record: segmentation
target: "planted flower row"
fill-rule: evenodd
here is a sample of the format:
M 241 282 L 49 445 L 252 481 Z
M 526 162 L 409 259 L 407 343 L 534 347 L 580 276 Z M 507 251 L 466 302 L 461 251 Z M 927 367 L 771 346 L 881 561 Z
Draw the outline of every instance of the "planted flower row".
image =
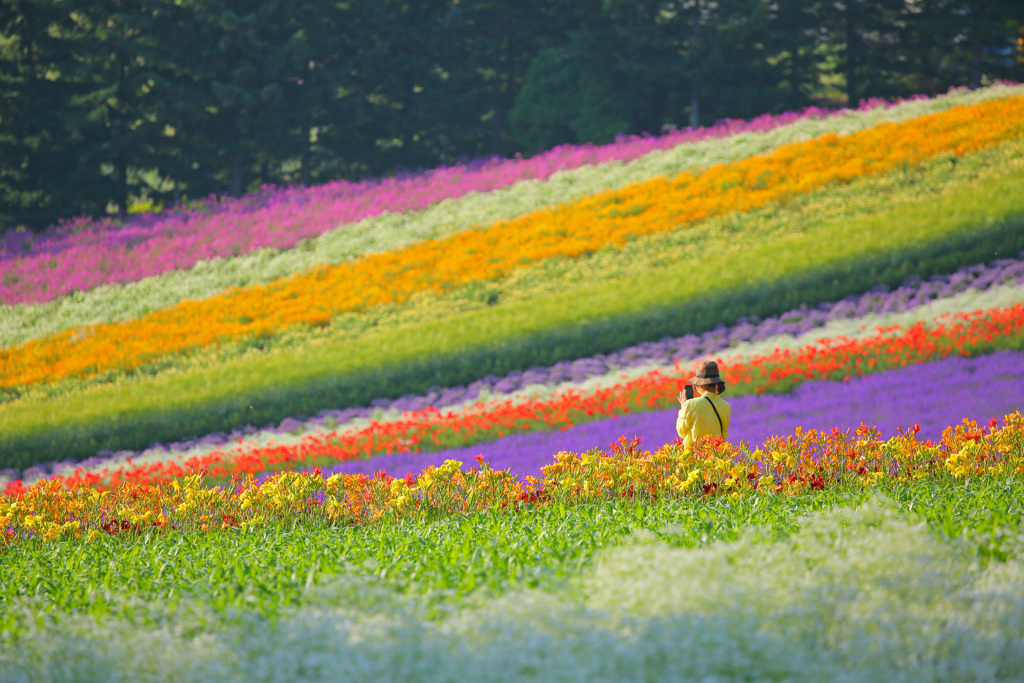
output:
M 276 334 L 292 325 L 327 325 L 333 315 L 379 303 L 399 303 L 422 291 L 444 291 L 468 282 L 498 278 L 525 264 L 557 256 L 574 257 L 607 245 L 618 246 L 631 238 L 668 230 L 728 211 L 750 209 L 791 194 L 886 171 L 902 164 L 914 164 L 940 153 L 964 154 L 1018 136 L 1024 114 L 1023 97 L 988 101 L 968 107 L 960 107 L 899 124 L 887 124 L 844 137 L 827 136 L 806 142 L 785 146 L 768 155 L 711 168 L 702 173 L 658 178 L 558 208 L 542 211 L 484 229 L 433 240 L 337 266 L 319 268 L 268 285 L 230 290 L 206 301 L 187 301 L 137 320 L 70 330 L 0 352 L 0 386 L 9 387 L 47 382 L 71 376 L 90 376 L 112 368 L 132 370 L 154 357 L 250 335 Z
M 822 119 L 806 119 L 765 133 L 740 133 L 726 139 L 680 145 L 642 157 L 627 164 L 601 164 L 561 172 L 543 181 L 531 181 L 442 201 L 423 210 L 384 214 L 342 226 L 286 250 L 261 249 L 243 256 L 203 261 L 186 270 L 174 270 L 128 283 L 106 285 L 42 303 L 0 306 L 0 347 L 7 347 L 73 327 L 133 319 L 188 299 L 206 299 L 230 287 L 266 283 L 323 264 L 337 264 L 368 254 L 396 249 L 423 239 L 440 237 L 497 221 L 511 219 L 548 206 L 559 205 L 599 192 L 655 177 L 732 161 L 771 151 L 780 145 L 831 132 L 850 133 L 882 121 L 907 119 L 978 98 L 1022 90 L 995 89 L 908 103 L 891 108 Z M 960 181 L 972 177 L 973 164 L 958 165 L 950 177 L 930 171 L 929 177 Z M 912 186 L 887 183 L 893 201 L 898 203 Z M 235 228 L 225 225 L 224 234 L 231 234 Z M 1005 162 L 991 160 L 1001 168 Z M 855 209 L 858 202 L 844 209 Z
M 628 412 L 654 410 L 672 405 L 689 368 L 678 367 L 673 371 L 654 370 L 630 381 L 586 393 L 569 389 L 549 398 L 494 402 L 459 412 L 443 412 L 432 407 L 410 413 L 397 421 L 373 422 L 365 429 L 314 435 L 303 439 L 299 444 L 217 451 L 182 462 L 158 462 L 89 472 L 79 469 L 69 475 L 56 475 L 52 480 L 66 487 L 81 483 L 114 488 L 124 482 L 162 482 L 203 469 L 220 478 L 280 469 L 293 469 L 320 463 L 333 463 L 384 453 L 443 448 L 453 442 L 463 444 L 498 438 L 512 432 L 534 429 L 566 429 L 576 424 Z M 780 349 L 768 354 L 718 360 L 735 393 L 759 393 L 768 389 L 783 390 L 808 380 L 851 377 L 955 355 L 971 355 L 1019 339 L 1024 332 L 1024 302 L 1011 306 L 945 316 L 929 325 L 919 323 L 905 329 L 895 325 L 862 339 L 824 339 L 797 349 Z M 6 485 L 7 495 L 15 495 L 26 489 L 19 479 Z
M 128 459 L 137 464 L 182 460 L 222 448 L 227 444 L 241 443 L 243 452 L 273 440 L 282 445 L 298 436 L 359 429 L 370 421 L 387 422 L 402 419 L 402 414 L 432 407 L 442 410 L 460 410 L 484 400 L 515 399 L 516 393 L 527 389 L 537 399 L 539 386 L 547 387 L 549 396 L 573 386 L 600 382 L 619 385 L 622 373 L 654 366 L 672 366 L 677 359 L 692 359 L 723 353 L 738 345 L 768 341 L 775 346 L 792 345 L 798 336 L 820 329 L 825 337 L 838 321 L 857 322 L 869 315 L 875 325 L 895 314 L 914 310 L 937 301 L 948 311 L 960 310 L 964 292 L 987 292 L 994 286 L 1010 284 L 1024 285 L 1024 255 L 1016 260 L 1006 259 L 987 265 L 975 265 L 925 281 L 911 280 L 892 290 L 881 286 L 861 295 L 813 308 L 803 307 L 763 320 L 750 320 L 731 327 L 722 326 L 709 332 L 640 344 L 614 352 L 512 373 L 502 377 L 491 376 L 466 386 L 440 387 L 426 394 L 405 396 L 395 400 L 379 399 L 369 406 L 326 411 L 311 420 L 288 418 L 272 428 L 257 430 L 249 425 L 227 433 L 215 433 L 197 439 L 153 446 L 145 451 L 102 454 L 81 462 L 45 463 L 22 472 L 22 480 L 33 481 L 77 468 L 95 472 L 119 468 Z
M 854 429 L 863 423 L 875 426 L 884 439 L 899 433 L 900 429 L 919 424 L 919 438 L 938 440 L 946 426 L 967 417 L 983 424 L 992 418 L 1024 409 L 1024 351 L 999 351 L 976 357 L 956 356 L 853 378 L 849 382 L 824 380 L 805 382 L 786 394 L 743 394 L 735 397 L 729 390 L 726 397 L 733 411 L 728 437 L 731 443 L 762 443 L 774 436 L 801 429 Z M 326 477 L 337 473 L 373 475 L 381 470 L 399 478 L 451 460 L 470 461 L 480 454 L 494 469 L 505 469 L 520 477 L 538 474 L 554 452 L 581 452 L 611 443 L 623 435 L 642 438 L 645 443 L 668 443 L 676 438 L 675 428 L 678 406 L 666 409 L 617 415 L 575 425 L 564 430 L 515 432 L 491 441 L 442 449 L 389 454 L 323 465 L 321 470 Z M 257 481 L 275 476 L 269 472 L 257 476 Z
M 444 200 L 509 186 L 523 180 L 544 180 L 564 170 L 640 158 L 653 151 L 744 132 L 762 132 L 803 122 L 837 117 L 842 120 L 860 116 L 870 122 L 880 117 L 899 118 L 904 111 L 922 113 L 1011 92 L 1012 88 L 1000 86 L 973 93 L 957 92 L 930 100 L 919 98 L 895 106 L 878 100 L 865 101 L 856 113 L 810 108 L 801 112 L 763 116 L 748 122 L 728 120 L 707 128 L 678 131 L 659 137 L 624 138 L 607 146 L 563 146 L 528 159 L 489 159 L 408 176 L 354 183 L 339 181 L 311 188 L 266 188 L 260 194 L 239 199 L 205 200 L 200 209 L 177 211 L 137 218 L 122 226 L 107 220 L 77 220 L 40 236 L 10 233 L 0 241 L 0 301 L 5 303 L 40 302 L 106 284 L 131 282 L 174 270 L 190 268 L 198 262 L 231 257 L 263 248 L 288 249 L 300 242 L 334 230 L 343 225 L 385 213 L 411 212 Z
M 649 500 L 658 498 L 763 495 L 800 495 L 823 489 L 859 483 L 868 486 L 881 479 L 1008 477 L 1024 474 L 1024 414 L 1015 413 L 981 427 L 969 420 L 946 429 L 939 444 L 917 440 L 915 428 L 884 441 L 875 429 L 864 426 L 856 430 L 801 431 L 785 438 L 772 438 L 754 451 L 708 436 L 693 447 L 670 443 L 653 452 L 642 449 L 639 440 L 623 438 L 607 453 L 596 448 L 581 454 L 562 452 L 542 470 L 542 476 L 520 480 L 506 471 L 492 469 L 483 461 L 467 470 L 454 460 L 405 478 L 336 474 L 325 479 L 319 474 L 282 473 L 261 484 L 245 478 L 226 488 L 205 488 L 202 473 L 158 484 L 125 484 L 105 492 L 81 484 L 67 490 L 57 481 L 41 482 L 16 496 L 0 500 L 0 543 L 80 538 L 88 542 L 102 535 L 248 530 L 269 525 L 294 525 L 316 520 L 349 525 L 377 523 L 407 517 L 429 519 L 484 509 L 514 510 L 527 505 L 579 504 L 610 498 Z
M 687 331 L 697 333 L 723 323 L 734 324 L 740 314 L 756 319 L 783 313 L 778 296 L 750 301 L 762 287 L 752 283 L 760 273 L 768 280 L 789 279 L 805 285 L 806 299 L 790 286 L 784 303 L 794 307 L 803 301 L 819 306 L 827 293 L 800 280 L 802 273 L 819 273 L 837 252 L 845 254 L 847 272 L 834 275 L 839 288 L 829 296 L 840 297 L 859 294 L 881 283 L 895 287 L 914 270 L 926 278 L 999 254 L 1011 255 L 1024 247 L 1024 202 L 1013 197 L 1013 189 L 1024 180 L 1024 138 L 968 155 L 952 166 L 948 157 L 933 159 L 909 174 L 903 169 L 841 186 L 825 187 L 791 201 L 703 222 L 699 230 L 679 230 L 638 239 L 619 249 L 605 249 L 579 259 L 549 259 L 518 269 L 506 278 L 485 282 L 473 282 L 445 293 L 417 295 L 405 303 L 334 316 L 327 327 L 293 327 L 278 335 L 243 338 L 150 359 L 139 372 L 113 370 L 90 377 L 78 377 L 0 391 L 0 401 L 28 402 L 49 396 L 70 409 L 67 399 L 93 388 L 118 383 L 126 389 L 152 378 L 158 385 L 178 372 L 197 377 L 206 368 L 220 374 L 225 361 L 246 358 L 246 368 L 234 364 L 233 375 L 263 378 L 251 392 L 267 395 L 263 388 L 292 383 L 313 355 L 314 378 L 340 372 L 358 356 L 352 352 L 367 336 L 399 336 L 370 346 L 362 367 L 387 364 L 385 348 L 402 348 L 400 330 L 437 320 L 439 327 L 420 338 L 460 339 L 470 327 L 455 317 L 499 314 L 485 326 L 493 332 L 526 330 L 521 321 L 499 320 L 516 308 L 530 311 L 526 320 L 544 319 L 554 311 L 581 311 L 580 307 L 549 296 L 555 292 L 576 292 L 592 309 L 599 301 L 606 314 L 615 314 L 615 301 L 631 301 L 630 310 L 640 313 L 666 305 L 684 311 L 707 299 L 700 285 L 671 265 L 687 262 L 696 243 L 717 254 L 737 248 L 734 235 L 743 234 L 741 253 L 749 258 L 748 281 L 728 281 L 728 271 L 716 285 L 731 292 L 720 308 L 730 311 L 725 317 L 682 315 L 675 324 L 631 336 L 632 320 L 606 324 L 610 338 L 621 337 L 619 344 L 604 343 L 597 347 L 574 341 L 572 354 L 584 357 Z M 155 434 L 145 443 L 99 444 L 94 451 L 73 454 L 81 460 L 104 448 L 137 450 L 153 443 L 256 423 L 263 426 L 295 414 L 316 414 L 326 409 L 365 405 L 380 397 L 368 390 L 362 396 L 284 407 L 274 415 L 238 415 L 239 421 L 199 425 L 176 434 Z M 67 328 L 63 307 L 40 326 L 19 327 L 19 317 L 0 314 L 0 338 L 26 340 L 46 334 L 45 330 Z M 497 375 L 566 358 L 570 353 L 547 359 L 539 357 L 492 368 Z M 287 378 L 265 366 L 271 357 L 283 353 L 292 356 Z M 125 295 L 104 310 L 125 314 L 136 302 Z M 814 234 L 815 245 L 786 243 L 786 235 Z M 815 253 L 818 257 L 780 263 L 779 253 Z M 559 322 L 572 326 L 576 319 L 564 314 L 544 327 L 556 330 Z M 411 382 L 401 393 L 425 393 L 431 386 Z M 78 321 L 100 322 L 106 314 L 98 309 Z M 876 255 L 888 247 L 895 254 L 881 265 Z M 182 401 L 186 395 L 180 386 L 166 391 Z M 469 383 L 481 377 L 453 377 L 454 384 Z M 843 252 L 842 242 L 853 243 L 855 253 Z M 222 376 L 217 385 L 230 386 L 236 381 Z M 884 229 L 885 245 L 871 234 Z M 145 405 L 121 392 L 128 404 Z M 342 352 L 328 361 L 322 351 Z M 161 394 L 166 388 L 150 385 L 150 391 Z M 28 414 L 49 410 L 42 407 L 26 410 Z M 970 310 L 996 304 L 966 305 Z M 968 243 L 966 251 L 950 241 Z M 664 294 L 651 296 L 656 287 Z
M 341 180 L 310 188 L 265 188 L 259 194 L 239 199 L 207 199 L 200 210 L 175 211 L 141 217 L 121 227 L 110 220 L 77 220 L 41 238 L 11 236 L 0 243 L 0 261 L 6 274 L 0 299 L 11 303 L 38 302 L 104 284 L 135 281 L 170 270 L 189 268 L 199 261 L 236 256 L 262 248 L 289 249 L 302 240 L 315 237 L 340 226 L 385 213 L 416 211 L 435 203 L 474 192 L 486 192 L 526 180 L 544 180 L 555 173 L 588 165 L 631 160 L 653 151 L 695 141 L 724 137 L 740 132 L 770 130 L 804 118 L 824 117 L 832 113 L 812 106 L 803 112 L 759 117 L 749 122 L 728 120 L 711 127 L 680 131 L 657 137 L 629 137 L 608 145 L 566 145 L 529 159 L 485 159 L 473 164 L 455 165 L 409 176 L 354 182 Z M 875 100 L 861 109 L 885 105 Z
M 1015 191 L 1024 178 L 1020 161 L 1006 155 L 1021 146 L 1016 141 L 970 157 L 952 167 L 948 158 L 928 165 L 928 174 L 897 172 L 845 188 L 829 188 L 794 200 L 804 208 L 796 233 L 717 254 L 724 267 L 713 293 L 689 276 L 683 260 L 670 258 L 666 269 L 644 256 L 649 244 L 704 242 L 707 232 L 677 231 L 577 260 L 549 260 L 482 288 L 502 287 L 514 298 L 494 306 L 474 304 L 465 311 L 445 304 L 448 298 L 427 296 L 407 307 L 414 317 L 385 320 L 383 328 L 347 333 L 332 324 L 320 336 L 301 334 L 270 340 L 271 349 L 247 348 L 256 338 L 188 354 L 195 362 L 169 367 L 161 360 L 139 372 L 38 386 L 0 410 L 0 466 L 22 468 L 50 460 L 83 460 L 104 451 L 140 450 L 154 444 L 234 429 L 243 424 L 269 425 L 292 416 L 369 404 L 378 398 L 424 393 L 440 382 L 459 384 L 566 359 L 580 358 L 687 331 L 697 332 L 750 316 L 770 316 L 807 302 L 813 305 L 857 293 L 879 283 L 897 284 L 914 272 L 926 277 L 999 254 L 1014 254 L 1024 248 L 1022 200 Z M 904 325 L 948 311 L 984 309 L 1022 300 L 1008 291 L 966 296 L 960 304 L 888 320 Z M 863 220 L 802 224 L 813 214 L 821 216 L 869 188 L 894 191 L 867 206 L 850 209 Z M 936 195 L 933 180 L 976 173 L 988 178 L 997 168 L 1014 170 L 996 181 L 986 180 Z M 742 217 L 756 224 L 770 214 L 778 224 L 753 234 L 776 234 L 789 226 L 791 213 L 772 206 Z M 910 210 L 878 211 L 888 197 L 904 197 L 899 187 L 919 187 Z M 726 250 L 736 214 L 707 225 Z M 547 289 L 561 280 L 552 267 L 571 270 L 573 286 Z M 340 317 L 341 328 L 353 320 L 374 323 L 377 311 Z M 848 323 L 821 335 L 862 334 L 856 323 Z M 536 282 L 539 289 L 520 292 L 524 276 Z M 629 262 L 646 264 L 642 273 L 629 270 Z M 600 278 L 602 268 L 610 268 L 610 277 Z M 996 158 L 1007 163 L 986 168 Z

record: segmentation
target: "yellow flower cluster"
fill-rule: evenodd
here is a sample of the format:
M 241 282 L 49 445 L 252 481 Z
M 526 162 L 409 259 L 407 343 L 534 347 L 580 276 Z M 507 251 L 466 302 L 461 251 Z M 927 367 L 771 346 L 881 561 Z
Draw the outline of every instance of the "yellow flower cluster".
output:
M 940 445 L 916 440 L 916 430 L 883 441 L 875 428 L 863 427 L 855 432 L 798 430 L 794 436 L 772 438 L 753 452 L 716 438 L 706 438 L 692 448 L 670 443 L 653 452 L 640 448 L 639 440 L 621 439 L 610 452 L 558 453 L 539 478 L 527 477 L 523 483 L 506 471 L 494 470 L 485 464 L 466 470 L 454 459 L 402 479 L 336 474 L 325 479 L 318 473 L 282 473 L 260 484 L 249 478 L 228 489 L 204 487 L 201 474 L 158 485 L 127 484 L 106 492 L 79 485 L 65 490 L 57 480 L 41 482 L 16 498 L 0 497 L 0 545 L 21 540 L 95 539 L 102 535 L 216 531 L 232 528 L 247 531 L 268 526 L 308 523 L 364 524 L 404 518 L 428 519 L 486 509 L 513 511 L 522 506 L 572 505 L 604 499 L 652 500 L 657 498 L 768 495 L 794 496 L 840 485 L 869 486 L 885 478 L 912 481 L 927 477 L 940 483 L 967 477 L 989 476 L 1003 479 L 1024 474 L 1024 413 L 1006 415 L 1003 427 L 980 427 L 971 420 L 947 429 Z
M 0 352 L 0 388 L 54 381 L 64 377 L 93 375 L 110 370 L 129 371 L 160 355 L 213 345 L 247 336 L 274 335 L 293 325 L 325 326 L 335 313 L 361 310 L 373 304 L 402 302 L 418 292 L 444 292 L 469 282 L 503 277 L 523 265 L 554 257 L 575 257 L 608 246 L 620 246 L 634 237 L 672 230 L 712 216 L 751 209 L 788 196 L 917 163 L 940 154 L 960 155 L 1020 137 L 1024 124 L 1024 96 L 959 107 L 900 123 L 887 123 L 846 136 L 830 135 L 784 146 L 768 154 L 671 177 L 660 177 L 504 222 L 358 259 L 335 267 L 323 266 L 261 286 L 233 288 L 204 301 L 186 301 L 136 320 L 68 330 Z
M 969 422 L 947 429 L 943 439 L 957 445 L 950 449 L 945 464 L 946 469 L 956 478 L 967 478 L 988 475 L 1007 476 L 1024 474 L 1024 451 L 1020 437 L 1021 433 L 1024 429 L 1024 420 L 1020 412 L 1006 417 L 1006 428 L 992 431 L 987 435 L 975 425 Z

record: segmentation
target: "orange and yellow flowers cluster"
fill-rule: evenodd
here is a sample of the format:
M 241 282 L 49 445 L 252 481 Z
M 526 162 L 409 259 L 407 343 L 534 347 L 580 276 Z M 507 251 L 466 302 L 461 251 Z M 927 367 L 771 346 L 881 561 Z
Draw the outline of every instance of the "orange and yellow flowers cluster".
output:
M 707 437 L 693 447 L 684 447 L 678 441 L 653 452 L 639 450 L 639 440 L 628 441 L 623 437 L 610 456 L 596 450 L 581 455 L 559 453 L 554 464 L 543 467 L 542 489 L 549 498 L 561 491 L 573 500 L 598 499 L 610 495 L 618 497 L 659 497 L 667 495 L 707 495 L 726 494 L 735 497 L 748 493 L 795 495 L 852 482 L 868 485 L 882 479 L 916 480 L 938 474 L 958 478 L 977 476 L 1007 476 L 1024 474 L 1024 415 L 1017 413 L 1006 416 L 1002 429 L 996 419 L 984 428 L 969 420 L 945 430 L 941 444 L 917 440 L 918 425 L 888 440 L 882 440 L 876 428 L 863 425 L 853 433 L 833 428 L 830 432 L 797 429 L 793 437 L 774 437 L 755 450 L 735 446 L 717 437 Z
M 798 495 L 839 485 L 870 485 L 882 479 L 914 480 L 924 478 L 1008 477 L 1024 474 L 1024 414 L 1007 415 L 1001 428 L 997 419 L 982 427 L 971 421 L 946 429 L 940 444 L 917 441 L 915 428 L 884 441 L 875 429 L 863 426 L 854 432 L 808 430 L 785 438 L 773 438 L 754 451 L 709 436 L 691 448 L 676 442 L 650 452 L 624 437 L 607 453 L 596 449 L 582 454 L 558 453 L 553 464 L 543 467 L 541 478 L 527 477 L 523 483 L 506 471 L 491 470 L 483 461 L 467 470 L 453 460 L 406 478 L 337 474 L 325 479 L 318 473 L 282 473 L 259 485 L 250 478 L 227 488 L 205 488 L 200 474 L 156 485 L 128 484 L 103 492 L 79 484 L 68 491 L 55 481 L 41 482 L 17 497 L 0 497 L 0 545 L 28 539 L 96 539 L 103 535 L 250 530 L 270 525 L 306 523 L 366 524 L 409 517 L 423 519 L 488 509 L 513 511 L 525 505 L 578 504 L 605 499 L 763 495 Z
M 846 136 L 830 135 L 781 147 L 768 154 L 671 177 L 660 177 L 497 224 L 354 260 L 335 267 L 322 267 L 260 286 L 233 288 L 204 301 L 187 301 L 132 321 L 71 329 L 0 352 L 0 389 L 115 371 L 132 371 L 152 358 L 253 335 L 273 335 L 292 325 L 327 325 L 334 314 L 389 302 L 403 302 L 419 291 L 441 292 L 472 281 L 499 278 L 526 264 L 553 257 L 574 257 L 649 234 L 673 230 L 705 218 L 748 209 L 823 186 L 885 172 L 943 154 L 961 155 L 1019 137 L 1024 129 L 1024 96 L 959 107 L 896 124 L 889 123 Z
M 154 462 L 92 472 L 79 471 L 52 479 L 66 488 L 84 484 L 94 487 L 115 488 L 127 483 L 156 484 L 204 470 L 221 479 L 327 462 L 334 463 L 385 453 L 415 451 L 455 440 L 460 443 L 499 438 L 506 434 L 531 429 L 563 429 L 598 418 L 673 405 L 683 377 L 691 376 L 693 368 L 678 367 L 673 373 L 657 369 L 635 379 L 585 393 L 571 389 L 551 397 L 486 403 L 459 413 L 428 408 L 405 414 L 401 419 L 384 422 L 375 421 L 360 430 L 312 435 L 293 445 L 243 446 L 216 451 L 184 462 Z M 823 339 L 795 350 L 786 349 L 744 358 L 718 359 L 721 370 L 730 380 L 731 391 L 764 391 L 771 387 L 818 379 L 838 379 L 955 355 L 969 355 L 990 347 L 995 341 L 1024 335 L 1024 303 L 1016 305 L 943 316 L 930 325 L 918 323 L 909 328 L 889 327 L 863 339 Z M 17 496 L 28 488 L 17 479 L 5 486 L 5 495 Z

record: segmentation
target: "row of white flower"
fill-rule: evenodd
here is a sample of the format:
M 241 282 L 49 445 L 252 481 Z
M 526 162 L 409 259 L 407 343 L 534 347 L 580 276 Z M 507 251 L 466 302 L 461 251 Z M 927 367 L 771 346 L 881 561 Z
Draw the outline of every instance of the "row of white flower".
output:
M 510 219 L 549 206 L 566 203 L 603 191 L 654 177 L 725 163 L 764 153 L 780 145 L 832 133 L 847 134 L 885 122 L 900 121 L 988 99 L 1024 93 L 1024 86 L 1001 85 L 975 91 L 956 91 L 935 98 L 908 101 L 889 108 L 879 108 L 820 119 L 809 118 L 763 133 L 744 132 L 724 138 L 683 144 L 668 150 L 654 151 L 630 163 L 612 162 L 560 172 L 543 181 L 525 180 L 503 189 L 442 201 L 422 211 L 383 215 L 346 225 L 285 251 L 266 249 L 239 257 L 201 262 L 189 270 L 169 272 L 128 284 L 103 286 L 40 304 L 0 305 L 0 347 L 8 348 L 48 334 L 87 325 L 132 319 L 188 299 L 206 299 L 230 287 L 265 283 L 305 270 L 317 264 L 337 264 L 363 255 L 396 249 L 412 243 Z
M 930 322 L 944 315 L 1013 305 L 1024 301 L 1024 286 L 1011 283 L 984 290 L 972 289 L 905 311 L 888 313 L 872 313 L 856 318 L 834 320 L 800 335 L 779 335 L 752 342 L 741 343 L 714 354 L 716 358 L 733 362 L 772 353 L 776 349 L 796 349 L 824 339 L 861 339 L 877 334 L 877 328 L 896 325 L 907 328 L 919 322 Z M 311 421 L 284 432 L 268 429 L 243 437 L 241 443 L 233 442 L 229 448 L 210 444 L 203 444 L 180 450 L 150 449 L 138 452 L 120 452 L 99 464 L 83 469 L 97 472 L 108 467 L 118 467 L 130 460 L 138 466 L 158 462 L 183 462 L 191 458 L 207 455 L 215 450 L 246 451 L 270 445 L 295 445 L 307 438 L 333 432 L 340 434 L 352 433 L 364 429 L 373 422 L 390 422 L 402 419 L 402 412 L 396 409 L 377 409 L 370 418 L 358 418 L 327 428 L 316 422 Z M 675 370 L 672 364 L 653 363 L 627 368 L 616 368 L 579 382 L 572 381 L 547 384 L 533 384 L 511 393 L 482 393 L 471 401 L 433 406 L 439 409 L 456 414 L 479 410 L 489 404 L 510 401 L 514 404 L 531 400 L 555 399 L 568 392 L 587 394 L 637 379 L 651 372 L 671 373 Z M 700 359 L 681 359 L 683 368 Z M 54 473 L 71 474 L 72 467 Z M 24 478 L 26 484 L 34 483 L 38 478 Z M 0 476 L 0 484 L 7 480 Z
M 384 580 L 369 579 L 358 568 L 350 573 L 319 575 L 298 606 L 272 622 L 252 610 L 225 616 L 213 612 L 200 593 L 187 591 L 165 608 L 165 618 L 148 620 L 57 613 L 58 619 L 29 620 L 29 631 L 0 657 L 0 678 L 12 681 L 300 681 L 553 681 L 847 681 L 1015 681 L 1024 664 L 1020 625 L 1024 619 L 1024 562 L 1016 554 L 1004 562 L 975 562 L 966 544 L 936 532 L 889 501 L 873 500 L 856 507 L 837 507 L 788 521 L 797 528 L 783 535 L 743 525 L 741 539 L 688 548 L 672 544 L 673 527 L 632 534 L 600 552 L 570 580 L 533 589 L 515 588 L 489 600 L 435 596 L 446 608 L 430 610 L 416 588 L 402 596 Z M 153 612 L 141 594 L 123 596 L 126 614 Z M 8 608 L 39 613 L 46 605 L 25 596 Z M 244 553 L 256 543 L 233 540 Z

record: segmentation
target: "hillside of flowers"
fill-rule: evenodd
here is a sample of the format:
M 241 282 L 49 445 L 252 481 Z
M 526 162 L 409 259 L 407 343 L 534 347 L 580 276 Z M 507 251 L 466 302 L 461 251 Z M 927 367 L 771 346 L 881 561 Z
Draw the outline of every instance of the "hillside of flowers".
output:
M 1024 87 L 1009 84 L 837 111 L 815 109 L 593 146 L 561 147 L 528 159 L 493 159 L 382 180 L 276 190 L 116 223 L 82 220 L 0 245 L 0 680 L 641 680 L 1014 680 L 1024 668 L 1024 543 Z M 701 360 L 718 362 L 733 413 L 729 433 L 686 445 L 674 433 L 679 393 Z
M 731 162 L 645 181 L 459 233 L 300 272 L 265 285 L 234 286 L 206 299 L 191 299 L 132 320 L 75 327 L 7 347 L 0 455 L 8 467 L 20 468 L 42 459 L 87 458 L 102 450 L 124 450 L 303 415 L 426 391 L 432 385 L 464 383 L 548 363 L 601 353 L 686 330 L 698 332 L 745 317 L 777 315 L 803 302 L 817 305 L 917 274 L 931 275 L 1024 249 L 1024 239 L 1016 223 L 1020 164 L 1013 98 L 1000 88 L 951 108 L 834 137 L 829 134 Z M 713 292 L 704 291 L 683 265 L 687 254 L 714 245 L 716 257 L 737 265 L 721 273 Z M 634 192 L 654 191 L 666 177 L 675 178 L 681 203 L 670 218 L 660 206 L 615 208 Z M 558 237 L 572 229 L 557 222 L 594 211 L 591 223 L 617 225 L 622 234 L 599 231 L 575 241 Z M 879 157 L 870 166 L 817 166 L 833 151 L 844 160 L 858 144 Z M 737 201 L 754 201 L 746 210 L 712 212 L 716 186 Z M 524 235 L 528 225 L 537 238 L 506 245 L 500 235 Z M 799 184 L 769 175 L 790 168 L 804 179 Z M 752 172 L 766 185 L 737 193 Z M 907 140 L 904 148 L 883 143 L 889 132 Z M 734 232 L 750 235 L 737 253 Z
M 543 181 L 559 175 L 557 185 L 571 185 L 582 180 L 608 188 L 623 184 L 632 173 L 651 171 L 614 168 L 612 174 L 594 175 L 601 166 L 618 166 L 613 163 L 640 160 L 645 164 L 663 164 L 665 170 L 686 168 L 687 162 L 667 155 L 651 155 L 652 151 L 678 152 L 695 158 L 708 153 L 689 143 L 728 136 L 735 141 L 744 137 L 740 133 L 766 133 L 783 127 L 782 136 L 767 138 L 770 146 L 831 131 L 848 132 L 881 121 L 895 121 L 979 99 L 977 94 L 956 92 L 944 97 L 916 99 L 894 105 L 881 100 L 863 100 L 858 110 L 831 111 L 812 108 L 796 113 L 760 117 L 751 121 L 723 121 L 710 128 L 688 129 L 660 137 L 625 138 L 609 146 L 563 146 L 528 159 L 490 160 L 426 172 L 417 176 L 352 183 L 343 181 L 307 189 L 266 189 L 262 194 L 240 200 L 212 201 L 201 209 L 146 216 L 122 228 L 105 221 L 80 221 L 57 227 L 40 236 L 10 232 L 0 243 L 0 262 L 5 266 L 0 300 L 7 304 L 44 301 L 114 283 L 128 283 L 169 271 L 188 269 L 200 262 L 246 254 L 262 248 L 287 249 L 302 241 L 369 217 L 410 212 L 478 192 L 489 192 L 528 180 Z M 561 178 L 576 168 L 580 177 Z
M 626 240 L 692 223 L 730 211 L 743 211 L 817 187 L 881 173 L 944 153 L 959 156 L 1004 141 L 1019 131 L 1024 122 L 1024 98 L 997 99 L 843 136 L 827 135 L 733 163 L 712 166 L 702 172 L 663 176 L 556 208 L 530 213 L 516 220 L 439 239 L 430 239 L 380 254 L 373 254 L 333 268 L 318 267 L 265 285 L 230 289 L 202 301 L 184 301 L 169 309 L 120 324 L 102 324 L 76 329 L 6 349 L 0 355 L 0 373 L 5 387 L 42 383 L 66 377 L 99 373 L 114 367 L 131 372 L 146 359 L 196 346 L 205 347 L 240 336 L 272 334 L 295 325 L 326 325 L 333 315 L 382 303 L 400 303 L 422 291 L 443 291 L 474 280 L 492 280 L 508 275 L 514 267 L 550 258 L 578 256 L 606 246 L 621 246 Z

